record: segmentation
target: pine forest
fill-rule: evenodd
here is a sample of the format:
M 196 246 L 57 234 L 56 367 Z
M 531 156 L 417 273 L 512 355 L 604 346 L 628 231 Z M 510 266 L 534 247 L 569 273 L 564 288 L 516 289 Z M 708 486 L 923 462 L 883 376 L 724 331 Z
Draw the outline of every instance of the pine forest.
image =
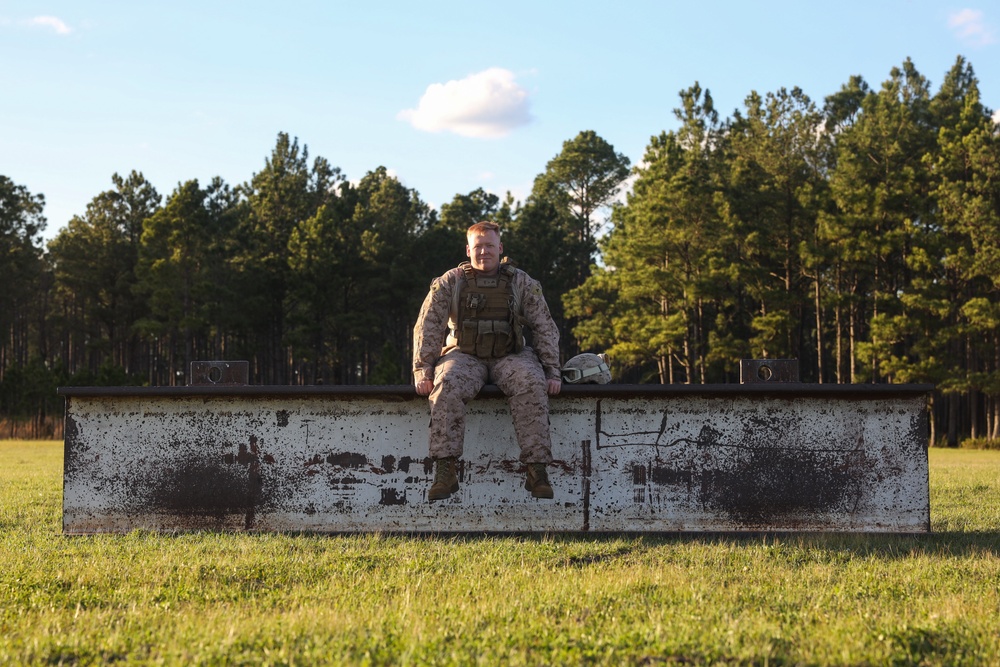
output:
M 541 282 L 560 331 L 563 360 L 583 351 L 609 353 L 616 383 L 735 383 L 741 359 L 798 359 L 802 381 L 816 383 L 933 383 L 931 444 L 1000 440 L 1000 129 L 981 101 L 972 65 L 960 56 L 936 89 L 908 58 L 876 87 L 856 75 L 819 103 L 796 88 L 750 94 L 728 117 L 715 108 L 710 90 L 697 83 L 680 92 L 672 130 L 653 134 L 635 165 L 594 130 L 583 130 L 540 168 L 531 192 L 523 201 L 477 189 L 434 209 L 381 166 L 356 179 L 283 132 L 271 153 L 245 183 L 186 181 L 164 195 L 138 171 L 110 175 L 110 185 L 46 242 L 45 193 L 33 193 L 11 172 L 0 177 L 0 437 L 60 435 L 61 386 L 183 385 L 192 360 L 249 360 L 252 384 L 410 384 L 411 330 L 430 281 L 465 258 L 465 228 L 484 218 L 501 224 L 505 254 Z

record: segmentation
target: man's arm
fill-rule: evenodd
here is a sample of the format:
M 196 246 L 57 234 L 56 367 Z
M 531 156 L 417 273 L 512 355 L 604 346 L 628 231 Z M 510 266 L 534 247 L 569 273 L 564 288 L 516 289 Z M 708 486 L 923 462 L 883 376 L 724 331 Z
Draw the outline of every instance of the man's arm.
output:
M 416 389 L 419 395 L 428 395 L 433 387 L 434 368 L 447 338 L 449 313 L 453 286 L 446 275 L 434 280 L 420 310 L 413 332 L 413 372 Z
M 557 394 L 561 385 L 561 375 L 559 357 L 559 332 L 553 320 L 539 283 L 526 274 L 521 273 L 523 278 L 521 307 L 523 316 L 528 326 L 532 329 L 534 349 L 543 367 L 548 383 L 549 394 Z

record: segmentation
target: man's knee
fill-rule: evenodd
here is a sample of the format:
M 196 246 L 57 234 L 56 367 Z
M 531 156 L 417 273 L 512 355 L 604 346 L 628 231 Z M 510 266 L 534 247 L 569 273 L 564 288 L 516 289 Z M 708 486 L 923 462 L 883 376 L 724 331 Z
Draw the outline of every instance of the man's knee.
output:
M 463 354 L 459 356 L 446 355 L 439 363 L 435 370 L 435 389 L 453 394 L 457 394 L 468 397 L 474 396 L 485 385 L 487 373 L 478 360 Z
M 547 387 L 544 373 L 537 359 L 515 357 L 513 358 L 505 358 L 503 364 L 498 364 L 494 369 L 494 380 L 504 393 L 508 395 L 517 394 L 521 395 L 526 394 L 545 396 Z

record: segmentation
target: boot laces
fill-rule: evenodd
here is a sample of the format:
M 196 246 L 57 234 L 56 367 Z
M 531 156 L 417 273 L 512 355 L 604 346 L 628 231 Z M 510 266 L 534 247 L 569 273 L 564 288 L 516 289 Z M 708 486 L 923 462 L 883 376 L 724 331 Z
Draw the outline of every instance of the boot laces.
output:
M 531 477 L 532 475 L 533 486 L 537 486 L 542 484 L 549 485 L 546 467 L 542 464 L 532 464 L 530 467 Z
M 454 462 L 443 459 L 436 461 L 435 472 L 435 483 L 440 483 L 446 485 L 450 483 L 454 474 L 453 471 Z

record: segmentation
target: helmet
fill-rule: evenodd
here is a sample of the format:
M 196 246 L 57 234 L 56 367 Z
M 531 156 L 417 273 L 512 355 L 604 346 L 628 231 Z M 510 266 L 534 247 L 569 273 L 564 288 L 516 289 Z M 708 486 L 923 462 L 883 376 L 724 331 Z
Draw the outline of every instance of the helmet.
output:
M 611 375 L 606 354 L 583 353 L 575 356 L 568 360 L 562 369 L 562 378 L 564 382 L 572 384 L 592 383 L 605 384 L 611 382 Z

